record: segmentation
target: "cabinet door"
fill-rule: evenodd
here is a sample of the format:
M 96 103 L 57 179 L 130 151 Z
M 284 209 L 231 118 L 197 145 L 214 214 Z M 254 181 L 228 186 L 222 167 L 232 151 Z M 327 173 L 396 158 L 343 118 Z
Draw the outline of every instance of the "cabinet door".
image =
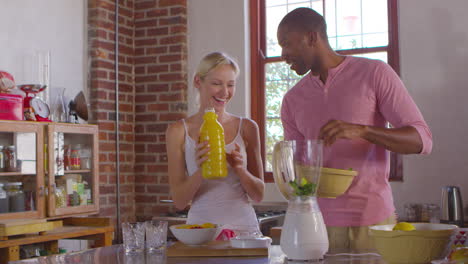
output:
M 98 127 L 94 125 L 62 124 L 49 124 L 48 127 L 48 188 L 49 192 L 48 205 L 48 213 L 50 217 L 84 214 L 98 213 L 99 209 L 98 148 Z
M 0 121 L 0 144 L 1 148 L 0 159 L 0 220 L 7 219 L 30 218 L 41 218 L 45 216 L 44 165 L 44 124 L 32 122 L 12 121 Z

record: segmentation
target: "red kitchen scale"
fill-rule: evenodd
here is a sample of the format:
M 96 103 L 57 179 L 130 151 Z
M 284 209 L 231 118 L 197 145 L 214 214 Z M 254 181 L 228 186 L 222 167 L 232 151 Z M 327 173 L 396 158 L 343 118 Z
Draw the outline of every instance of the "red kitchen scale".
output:
M 49 119 L 50 111 L 49 106 L 40 98 L 35 96 L 40 92 L 46 89 L 47 85 L 33 84 L 25 84 L 23 85 L 18 85 L 18 89 L 19 88 L 26 93 L 24 100 L 24 116 L 26 120 L 30 121 L 49 122 L 53 122 Z

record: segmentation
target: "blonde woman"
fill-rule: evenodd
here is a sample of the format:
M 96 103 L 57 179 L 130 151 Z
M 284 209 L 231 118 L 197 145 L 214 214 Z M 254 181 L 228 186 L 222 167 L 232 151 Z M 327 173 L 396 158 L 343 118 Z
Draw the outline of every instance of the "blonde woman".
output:
M 198 224 L 209 222 L 222 225 L 226 228 L 234 228 L 238 226 L 254 226 L 258 231 L 258 222 L 253 208 L 248 199 L 258 202 L 262 200 L 264 192 L 263 168 L 261 158 L 258 126 L 254 121 L 226 112 L 226 107 L 236 92 L 236 81 L 239 71 L 237 63 L 226 54 L 218 52 L 207 54 L 199 64 L 194 79 L 194 86 L 199 94 L 199 108 L 197 113 L 189 117 L 169 125 L 166 134 L 166 141 L 168 160 L 169 181 L 172 198 L 177 209 L 184 209 L 191 203 L 187 221 L 188 224 Z M 199 143 L 199 130 L 202 124 L 204 112 L 207 107 L 214 107 L 219 122 L 224 128 L 228 169 L 228 175 L 225 179 L 209 180 L 202 178 L 200 166 L 207 158 L 206 154 L 211 150 L 206 142 Z

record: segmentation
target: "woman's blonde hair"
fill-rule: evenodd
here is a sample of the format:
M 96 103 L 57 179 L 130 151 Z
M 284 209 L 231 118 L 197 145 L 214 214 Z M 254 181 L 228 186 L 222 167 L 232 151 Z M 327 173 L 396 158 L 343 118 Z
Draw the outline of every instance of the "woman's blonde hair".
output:
M 205 78 L 210 71 L 222 65 L 230 65 L 233 69 L 236 75 L 237 76 L 239 72 L 239 67 L 235 60 L 233 59 L 228 55 L 224 53 L 220 52 L 213 52 L 204 56 L 197 67 L 195 75 L 199 77 L 202 81 Z

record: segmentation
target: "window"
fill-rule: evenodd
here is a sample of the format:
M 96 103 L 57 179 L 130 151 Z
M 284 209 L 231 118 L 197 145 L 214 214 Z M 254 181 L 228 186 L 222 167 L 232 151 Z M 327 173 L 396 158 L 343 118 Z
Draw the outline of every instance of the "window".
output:
M 312 8 L 324 16 L 327 23 L 327 31 L 330 44 L 334 50 L 341 54 L 366 57 L 381 60 L 389 63 L 398 74 L 399 72 L 397 18 L 397 0 L 250 0 L 251 34 L 251 75 L 252 99 L 251 106 L 253 119 L 259 124 L 262 143 L 262 154 L 264 161 L 267 182 L 272 180 L 271 173 L 271 155 L 275 143 L 283 139 L 283 132 L 280 117 L 280 109 L 283 96 L 302 77 L 295 74 L 281 59 L 281 48 L 277 42 L 276 33 L 278 24 L 287 13 L 298 7 L 307 7 Z M 402 180 L 401 157 L 392 153 L 391 161 L 392 165 L 390 178 L 394 180 Z

